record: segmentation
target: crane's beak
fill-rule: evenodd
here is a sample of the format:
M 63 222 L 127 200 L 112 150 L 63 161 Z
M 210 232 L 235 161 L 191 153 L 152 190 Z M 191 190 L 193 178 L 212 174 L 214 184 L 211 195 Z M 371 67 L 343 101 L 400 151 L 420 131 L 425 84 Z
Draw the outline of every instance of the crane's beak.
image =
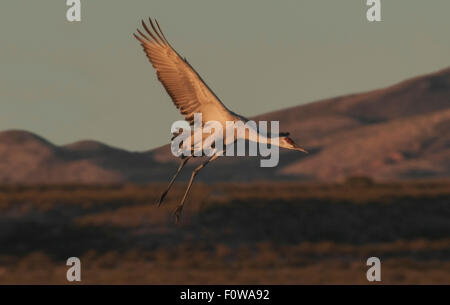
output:
M 308 151 L 304 149 L 303 148 L 296 145 L 293 145 L 295 146 L 291 149 L 295 150 L 300 151 L 304 153 L 308 154 Z

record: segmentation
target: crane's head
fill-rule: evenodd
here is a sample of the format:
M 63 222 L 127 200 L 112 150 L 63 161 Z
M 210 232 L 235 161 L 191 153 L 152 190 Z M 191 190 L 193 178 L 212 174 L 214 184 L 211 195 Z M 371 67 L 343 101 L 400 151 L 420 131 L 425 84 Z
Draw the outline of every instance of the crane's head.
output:
M 289 137 L 289 133 L 280 133 L 279 142 L 279 147 L 285 148 L 287 149 L 301 151 L 301 152 L 308 153 L 309 152 L 299 146 Z

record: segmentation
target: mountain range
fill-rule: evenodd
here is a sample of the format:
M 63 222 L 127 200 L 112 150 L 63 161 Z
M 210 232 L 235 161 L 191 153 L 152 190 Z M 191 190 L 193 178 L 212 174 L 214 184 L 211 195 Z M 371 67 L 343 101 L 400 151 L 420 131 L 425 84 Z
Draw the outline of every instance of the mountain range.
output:
M 281 151 L 279 166 L 272 168 L 261 168 L 259 157 L 223 157 L 207 167 L 199 174 L 198 179 L 209 182 L 218 181 L 291 180 L 320 181 L 337 181 L 356 176 L 365 176 L 381 181 L 450 177 L 450 68 L 438 72 L 410 79 L 389 87 L 368 92 L 337 97 L 260 115 L 251 119 L 258 120 L 280 120 L 280 130 L 290 132 L 293 139 L 311 152 L 307 155 L 293 151 Z M 142 152 L 131 152 L 94 141 L 84 141 L 62 146 L 58 146 L 33 133 L 19 130 L 0 131 L 0 184 L 39 184 L 72 183 L 103 184 L 132 182 L 141 183 L 169 180 L 176 170 L 179 160 L 171 155 L 169 145 Z M 201 160 L 196 160 L 184 171 L 179 180 L 186 180 L 190 171 Z

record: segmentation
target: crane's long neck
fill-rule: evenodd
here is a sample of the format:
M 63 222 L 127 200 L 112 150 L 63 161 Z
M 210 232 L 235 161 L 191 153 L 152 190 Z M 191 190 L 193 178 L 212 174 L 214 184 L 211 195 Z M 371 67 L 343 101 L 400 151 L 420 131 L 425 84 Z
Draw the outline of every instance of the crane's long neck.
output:
M 246 132 L 246 139 L 252 141 L 260 143 L 269 144 L 279 145 L 280 139 L 280 137 L 278 136 L 268 136 L 253 129 L 249 129 L 248 132 L 247 134 Z

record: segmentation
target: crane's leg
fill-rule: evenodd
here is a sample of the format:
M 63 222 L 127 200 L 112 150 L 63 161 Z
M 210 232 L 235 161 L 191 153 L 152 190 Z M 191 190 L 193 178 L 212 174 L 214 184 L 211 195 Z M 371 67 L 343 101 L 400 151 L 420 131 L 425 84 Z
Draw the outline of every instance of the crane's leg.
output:
M 162 203 L 168 192 L 172 186 L 174 182 L 184 166 L 185 166 L 188 161 L 189 160 L 193 157 L 192 156 L 188 156 L 182 159 L 178 169 L 174 176 L 171 180 L 168 186 L 164 192 L 163 191 L 157 203 L 159 208 Z
M 197 167 L 192 173 L 190 180 L 184 195 L 180 203 L 176 209 L 174 213 L 175 217 L 175 222 L 178 223 L 179 221 L 180 215 L 182 211 L 184 204 L 185 201 L 189 192 L 195 177 L 199 171 L 203 168 L 209 163 L 217 159 L 221 155 L 216 154 Z

